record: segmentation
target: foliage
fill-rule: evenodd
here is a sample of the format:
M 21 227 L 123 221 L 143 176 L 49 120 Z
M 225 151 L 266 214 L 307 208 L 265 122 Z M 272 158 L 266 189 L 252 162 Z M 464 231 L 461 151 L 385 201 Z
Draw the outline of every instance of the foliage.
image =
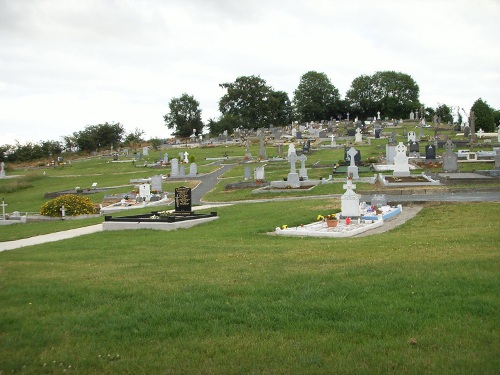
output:
M 136 147 L 143 142 L 144 142 L 143 136 L 145 132 L 141 129 L 137 128 L 134 131 L 127 134 L 124 139 L 123 141 L 123 145 L 135 148 Z
M 70 194 L 66 194 L 55 198 L 47 202 L 41 206 L 40 210 L 40 214 L 45 216 L 58 217 L 62 216 L 61 207 L 64 206 L 65 210 L 65 214 L 68 216 L 74 216 L 88 214 L 94 214 L 95 212 L 94 204 L 92 202 L 89 198 L 81 195 Z
M 199 107 L 199 102 L 192 96 L 185 93 L 178 98 L 172 98 L 169 104 L 169 108 L 170 112 L 163 117 L 168 129 L 174 129 L 173 134 L 178 137 L 189 137 L 195 130 L 197 134 L 201 134 L 204 125 L 203 124 L 201 116 L 201 110 Z
M 79 151 L 85 151 L 89 152 L 103 148 L 108 148 L 112 146 L 116 147 L 120 144 L 125 131 L 121 123 L 111 124 L 107 122 L 103 124 L 93 125 L 86 126 L 84 130 L 73 133 L 73 138 L 68 138 L 67 142 L 72 143 L 73 141 Z
M 158 150 L 163 143 L 163 140 L 155 137 L 148 140 L 148 141 L 151 145 L 154 150 Z
M 452 107 L 448 106 L 445 104 L 441 104 L 436 108 L 435 113 L 440 119 L 442 123 L 449 123 L 447 122 L 453 123 Z
M 395 118 L 407 118 L 410 112 L 415 108 L 420 107 L 419 100 L 419 87 L 410 75 L 393 71 L 379 71 L 371 76 L 363 75 L 355 78 L 346 94 L 346 99 L 354 113 L 351 113 L 351 119 L 356 115 L 363 117 L 375 116 L 379 110 L 383 116 Z
M 325 73 L 321 73 L 314 71 L 309 71 L 303 75 L 297 88 L 294 92 L 294 98 L 293 102 L 295 114 L 298 121 L 302 122 L 309 121 L 328 120 L 332 118 L 336 118 L 340 107 L 340 95 L 338 89 L 333 85 L 328 77 Z
M 274 91 L 273 88 L 267 85 L 266 81 L 258 76 L 240 76 L 234 82 L 218 84 L 220 87 L 227 90 L 227 94 L 223 95 L 219 102 L 219 109 L 223 117 L 230 115 L 229 121 L 224 124 L 227 131 L 230 126 L 232 126 L 231 130 L 238 126 L 246 129 L 266 127 L 272 124 L 277 125 L 283 125 L 283 122 L 289 120 L 290 108 L 290 102 L 286 93 L 281 91 Z
M 485 102 L 480 98 L 476 100 L 471 109 L 474 113 L 476 117 L 475 124 L 475 128 L 477 132 L 480 128 L 487 132 L 492 132 L 496 131 L 494 120 L 494 110 Z
M 47 141 L 41 141 L 38 143 L 33 143 L 29 142 L 22 144 L 18 142 L 14 145 L 5 145 L 0 147 L 0 161 L 6 161 L 16 163 L 28 162 L 45 158 L 52 158 L 62 153 L 63 145 L 57 141 L 49 140 Z
M 216 136 L 223 133 L 227 131 L 228 134 L 232 134 L 235 129 L 239 128 L 243 128 L 243 123 L 240 118 L 240 117 L 235 114 L 227 113 L 218 119 L 220 120 L 210 119 L 209 122 L 209 131 L 211 135 Z

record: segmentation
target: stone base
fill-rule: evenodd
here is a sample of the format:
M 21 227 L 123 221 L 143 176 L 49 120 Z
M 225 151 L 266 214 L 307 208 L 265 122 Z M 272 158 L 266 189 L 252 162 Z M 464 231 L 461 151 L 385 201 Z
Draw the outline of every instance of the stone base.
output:
M 293 188 L 297 188 L 300 187 L 300 182 L 298 173 L 289 173 L 287 179 L 287 185 Z

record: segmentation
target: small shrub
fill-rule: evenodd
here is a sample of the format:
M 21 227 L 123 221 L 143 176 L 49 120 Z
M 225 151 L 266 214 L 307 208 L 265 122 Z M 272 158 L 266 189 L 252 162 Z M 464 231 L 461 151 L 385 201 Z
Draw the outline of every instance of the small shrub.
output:
M 78 215 L 91 214 L 95 213 L 94 203 L 87 197 L 73 194 L 67 194 L 55 198 L 43 204 L 40 209 L 40 214 L 42 215 L 54 217 L 61 217 L 62 215 L 60 209 L 63 205 L 65 208 L 65 216 L 74 216 Z
M 189 163 L 194 163 L 195 161 L 195 156 L 193 155 L 189 155 L 189 158 L 188 156 Z

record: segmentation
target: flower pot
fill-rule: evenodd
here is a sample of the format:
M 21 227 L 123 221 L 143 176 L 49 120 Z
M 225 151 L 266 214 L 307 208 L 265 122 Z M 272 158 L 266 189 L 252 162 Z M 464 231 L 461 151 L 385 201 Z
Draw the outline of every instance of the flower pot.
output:
M 336 227 L 338 223 L 338 220 L 332 219 L 327 219 L 325 220 L 326 222 L 328 227 Z

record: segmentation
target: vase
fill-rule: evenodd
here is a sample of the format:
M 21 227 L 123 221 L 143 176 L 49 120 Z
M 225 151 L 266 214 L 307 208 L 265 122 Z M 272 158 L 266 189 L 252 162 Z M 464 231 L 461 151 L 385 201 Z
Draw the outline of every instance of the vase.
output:
M 338 223 L 338 220 L 331 219 L 327 219 L 325 220 L 326 222 L 328 227 L 336 227 Z

